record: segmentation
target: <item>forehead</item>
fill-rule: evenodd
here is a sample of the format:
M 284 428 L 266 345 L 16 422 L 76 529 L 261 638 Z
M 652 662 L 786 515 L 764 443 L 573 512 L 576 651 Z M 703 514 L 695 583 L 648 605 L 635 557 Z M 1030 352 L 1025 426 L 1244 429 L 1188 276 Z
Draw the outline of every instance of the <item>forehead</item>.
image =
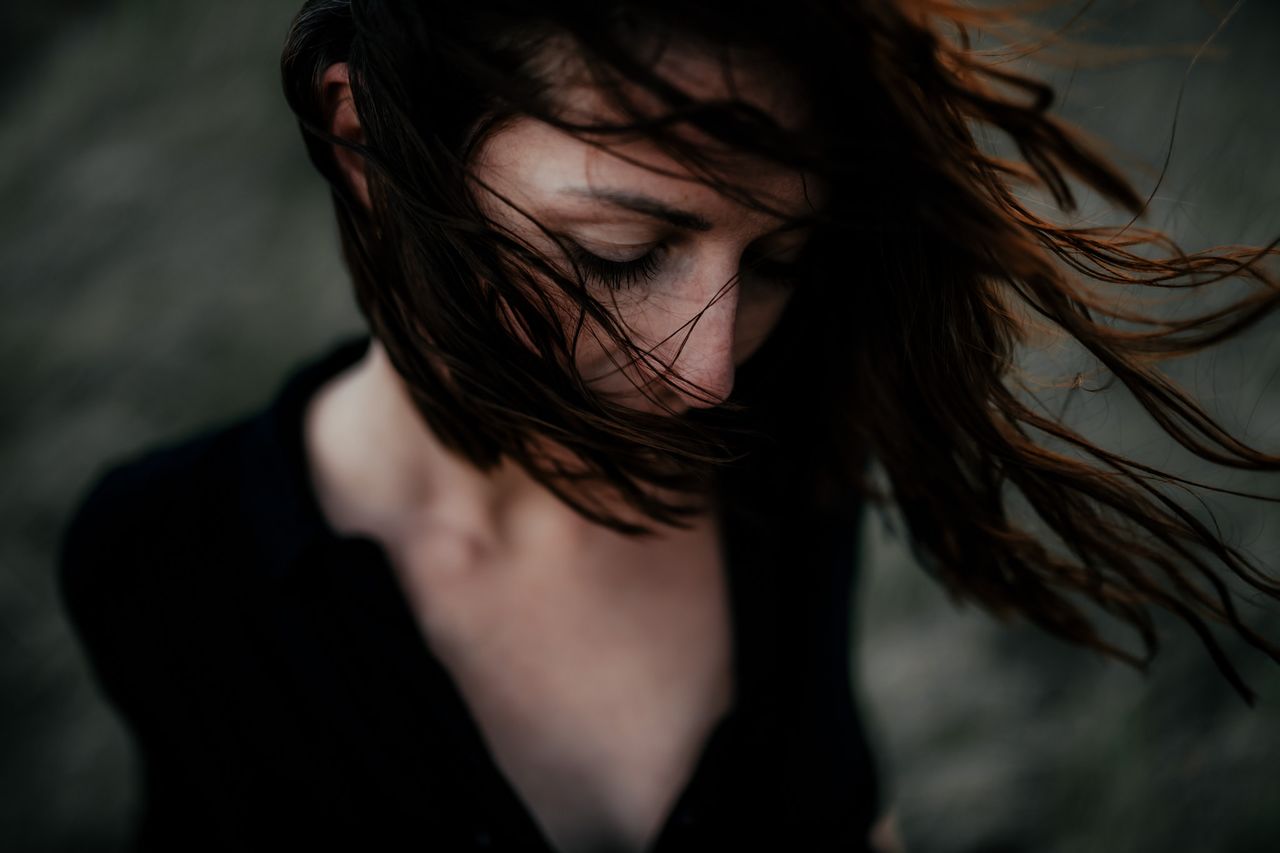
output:
M 664 42 L 652 59 L 652 69 L 658 75 L 698 101 L 742 101 L 763 111 L 784 127 L 797 130 L 806 119 L 801 88 L 796 78 L 784 64 L 762 51 L 722 45 L 713 45 L 684 38 Z M 661 114 L 664 106 L 657 97 L 641 86 L 625 83 L 621 86 L 624 95 L 632 100 L 646 113 Z M 595 93 L 589 83 L 579 80 L 571 87 L 586 103 L 585 117 L 609 112 L 609 107 L 592 98 Z
M 579 137 L 524 115 L 496 130 L 474 153 L 473 166 L 478 175 L 517 196 L 537 196 L 571 186 L 586 188 L 642 188 L 669 201 L 698 202 L 703 209 L 729 204 L 689 168 L 646 137 L 597 134 Z M 806 119 L 801 96 L 785 71 L 762 55 L 741 50 L 711 49 L 684 42 L 669 44 L 655 60 L 653 70 L 699 101 L 740 100 L 766 112 L 785 128 L 798 129 Z M 794 170 L 723 145 L 686 122 L 673 127 L 676 134 L 713 157 L 717 174 L 778 209 L 805 214 L 816 201 L 817 187 Z M 618 111 L 603 90 L 587 82 L 580 66 L 572 59 L 558 64 L 554 89 L 561 116 L 577 124 L 628 123 L 633 119 Z M 667 110 L 653 94 L 635 84 L 623 83 L 621 89 L 644 115 L 661 115 Z

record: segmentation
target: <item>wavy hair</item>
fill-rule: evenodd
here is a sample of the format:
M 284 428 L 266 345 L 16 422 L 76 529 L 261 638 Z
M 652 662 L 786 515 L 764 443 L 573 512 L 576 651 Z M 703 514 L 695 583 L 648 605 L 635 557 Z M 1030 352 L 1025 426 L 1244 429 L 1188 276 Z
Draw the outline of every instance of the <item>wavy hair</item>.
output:
M 1017 395 L 1016 348 L 1047 328 L 1072 337 L 1129 390 L 1166 433 L 1198 456 L 1222 466 L 1273 471 L 1280 459 L 1242 443 L 1156 368 L 1158 361 L 1202 350 L 1253 325 L 1280 303 L 1271 245 L 1185 253 L 1160 231 L 1136 227 L 1067 227 L 1030 211 L 1020 194 L 1046 191 L 1064 212 L 1074 210 L 1073 180 L 1138 216 L 1146 206 L 1127 179 L 1084 136 L 1051 113 L 1053 89 L 972 47 L 969 31 L 1011 16 L 940 0 L 794 0 L 780 16 L 776 3 L 581 0 L 544 9 L 524 2 L 473 0 L 457 9 L 405 0 L 309 0 L 292 23 L 281 59 L 285 91 L 317 170 L 329 181 L 359 308 L 440 441 L 484 471 L 508 456 L 585 517 L 628 534 L 651 533 L 592 499 L 611 489 L 646 520 L 681 526 L 729 470 L 765 471 L 773 492 L 816 512 L 852 495 L 898 506 L 918 558 L 955 600 L 971 600 L 1003 620 L 1018 614 L 1057 636 L 1145 669 L 1159 647 L 1150 609 L 1163 607 L 1192 625 L 1226 679 L 1250 705 L 1255 699 L 1205 624 L 1224 623 L 1279 662 L 1280 649 L 1241 622 L 1218 564 L 1265 595 L 1280 599 L 1280 587 L 1161 489 L 1199 485 L 1103 449 Z M 480 142 L 516 116 L 533 116 L 597 146 L 638 135 L 650 140 L 718 192 L 757 209 L 780 213 L 729 181 L 713 150 L 677 132 L 690 126 L 725 146 L 820 176 L 830 190 L 827 203 L 805 220 L 815 228 L 804 258 L 805 277 L 769 340 L 740 369 L 729 401 L 679 417 L 637 412 L 594 395 L 572 368 L 574 350 L 588 320 L 634 362 L 651 362 L 574 266 L 544 255 L 485 216 L 469 183 L 468 165 Z M 654 70 L 657 51 L 680 38 L 722 57 L 741 52 L 786 69 L 812 108 L 804 128 L 785 128 L 741 99 L 699 100 Z M 1089 285 L 1204 288 L 1234 277 L 1256 286 L 1227 305 L 1174 321 L 1133 311 Z M 358 145 L 329 134 L 320 82 L 326 67 L 346 61 L 365 139 Z M 556 94 L 569 73 L 586 75 L 625 120 L 584 124 L 568 120 Z M 1104 640 L 1072 597 L 1081 596 L 1136 628 L 1146 649 L 1140 657 Z M 333 145 L 355 149 L 365 159 L 372 210 L 360 205 L 337 169 Z M 1015 492 L 1058 538 L 1057 546 L 1011 516 Z M 1017 157 L 996 156 L 975 139 L 992 128 L 1012 141 Z M 537 453 L 546 439 L 572 450 L 573 468 Z M 1046 437 L 1073 451 L 1050 450 Z

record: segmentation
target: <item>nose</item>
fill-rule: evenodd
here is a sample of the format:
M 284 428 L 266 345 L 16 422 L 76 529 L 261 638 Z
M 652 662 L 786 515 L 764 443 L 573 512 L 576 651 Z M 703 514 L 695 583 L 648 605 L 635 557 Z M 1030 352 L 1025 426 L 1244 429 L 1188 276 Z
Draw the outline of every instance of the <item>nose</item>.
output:
M 678 327 L 666 331 L 666 339 L 661 350 L 663 364 L 670 365 L 672 387 L 666 390 L 677 397 L 674 407 L 710 408 L 727 400 L 734 386 L 736 367 L 734 356 L 734 340 L 740 287 L 729 283 L 738 270 L 737 259 L 732 262 L 708 264 L 696 273 L 696 281 L 688 283 L 688 308 L 673 313 Z

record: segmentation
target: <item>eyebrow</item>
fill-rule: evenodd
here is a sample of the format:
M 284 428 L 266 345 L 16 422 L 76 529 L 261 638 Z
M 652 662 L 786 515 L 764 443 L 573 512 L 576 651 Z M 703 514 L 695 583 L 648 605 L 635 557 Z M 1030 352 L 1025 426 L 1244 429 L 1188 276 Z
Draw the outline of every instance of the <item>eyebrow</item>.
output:
M 622 191 L 606 190 L 576 187 L 572 187 L 561 190 L 561 194 L 603 201 L 612 205 L 643 214 L 666 222 L 678 228 L 685 230 L 704 232 L 713 230 L 713 224 L 703 216 L 690 212 L 670 207 L 651 197 Z

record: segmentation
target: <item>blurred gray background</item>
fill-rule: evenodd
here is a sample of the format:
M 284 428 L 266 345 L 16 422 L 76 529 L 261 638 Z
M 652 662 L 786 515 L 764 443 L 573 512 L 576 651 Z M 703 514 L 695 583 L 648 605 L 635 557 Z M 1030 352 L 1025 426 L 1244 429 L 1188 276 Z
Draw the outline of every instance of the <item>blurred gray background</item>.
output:
M 278 49 L 297 2 L 50 0 L 40 4 L 5 4 L 0 14 L 0 328 L 0 766 L 0 850 L 122 851 L 136 806 L 135 769 L 125 731 L 98 694 L 56 602 L 53 569 L 58 538 L 76 497 L 108 460 L 262 406 L 291 367 L 361 326 L 339 258 L 327 192 L 309 165 L 278 85 Z M 1280 667 L 1219 628 L 1218 635 L 1261 700 L 1252 711 L 1228 688 L 1187 626 L 1162 616 L 1163 647 L 1148 676 L 1064 644 L 1024 625 L 1003 625 L 971 607 L 955 607 L 913 562 L 889 513 L 868 515 L 857 615 L 857 685 L 907 847 L 913 851 L 1251 851 L 1280 850 Z M 1093 4 L 1073 36 L 1097 45 L 1159 47 L 1152 56 L 1096 67 L 1039 67 L 1064 97 L 1060 112 L 1108 142 L 1143 192 L 1150 192 L 1169 147 L 1179 89 L 1185 83 L 1169 164 L 1144 223 L 1169 230 L 1191 250 L 1229 242 L 1268 243 L 1280 232 L 1280 3 L 1244 2 L 1189 73 L 1192 52 L 1220 26 L 1232 5 L 1188 0 L 1110 0 Z M 1260 448 L 1280 453 L 1280 316 L 1224 347 L 1168 367 L 1226 426 Z M 1106 446 L 1215 484 L 1280 497 L 1279 478 L 1213 470 L 1174 446 L 1121 390 L 1079 394 L 1068 411 L 1071 423 Z M 1228 540 L 1280 576 L 1280 507 L 1203 494 Z M 1026 367 L 1047 382 L 1087 365 L 1066 346 L 1027 352 Z M 1280 603 L 1242 607 L 1246 621 L 1280 642 Z M 1105 224 L 1125 221 L 1085 196 L 1080 217 Z M 1046 25 L 1068 18 L 1079 2 L 1043 14 Z M 1137 652 L 1137 637 L 1122 631 L 1110 636 Z

